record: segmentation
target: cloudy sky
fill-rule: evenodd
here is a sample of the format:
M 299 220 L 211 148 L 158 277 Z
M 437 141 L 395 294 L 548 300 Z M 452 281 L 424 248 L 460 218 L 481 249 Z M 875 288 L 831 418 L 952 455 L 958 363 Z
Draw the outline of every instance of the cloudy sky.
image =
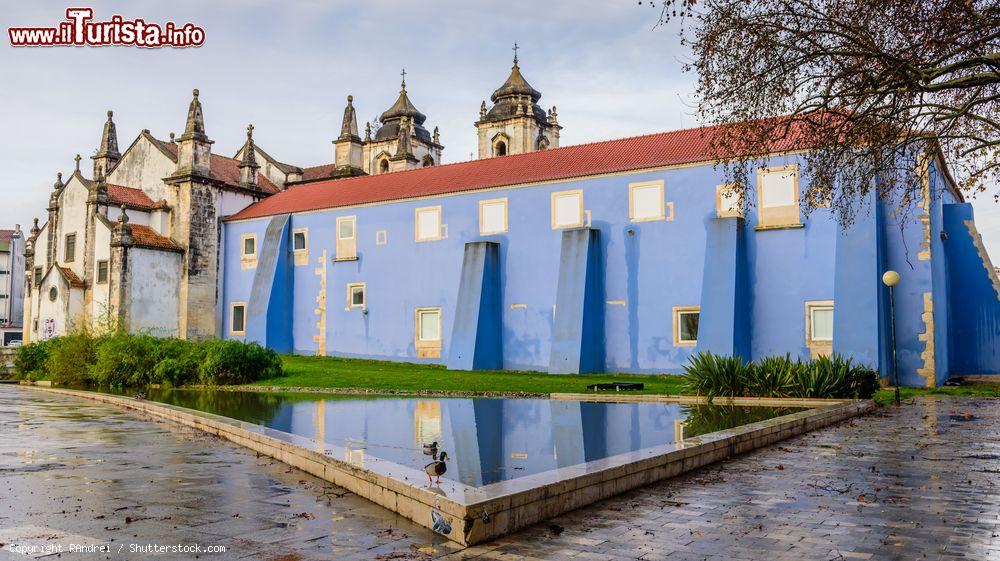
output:
M 695 126 L 692 92 L 694 77 L 680 71 L 685 55 L 674 28 L 655 28 L 658 11 L 636 0 L 513 0 L 490 2 L 464 0 L 267 1 L 94 2 L 84 3 L 95 8 L 95 20 L 107 20 L 114 14 L 156 22 L 194 23 L 206 29 L 206 45 L 195 49 L 83 48 L 12 48 L 6 39 L 0 43 L 0 124 L 0 196 L 0 227 L 29 226 L 32 216 L 42 216 L 56 172 L 71 172 L 74 153 L 84 155 L 86 170 L 99 141 L 106 110 L 114 109 L 122 151 L 144 127 L 160 138 L 182 131 L 192 87 L 200 88 L 208 135 L 216 142 L 212 151 L 231 156 L 242 144 L 247 123 L 254 123 L 256 142 L 277 159 L 303 167 L 332 161 L 332 139 L 336 137 L 347 94 L 353 94 L 362 124 L 388 108 L 397 96 L 401 68 L 405 67 L 411 101 L 428 116 L 427 127 L 440 126 L 445 162 L 467 160 L 475 150 L 475 122 L 480 104 L 508 75 L 515 40 L 520 46 L 521 70 L 542 95 L 542 106 L 557 105 L 564 145 Z M 65 5 L 49 2 L 18 2 L 5 7 L 2 27 L 47 26 L 63 21 Z M 987 195 L 976 202 L 977 221 L 996 262 L 1000 262 L 1000 207 Z

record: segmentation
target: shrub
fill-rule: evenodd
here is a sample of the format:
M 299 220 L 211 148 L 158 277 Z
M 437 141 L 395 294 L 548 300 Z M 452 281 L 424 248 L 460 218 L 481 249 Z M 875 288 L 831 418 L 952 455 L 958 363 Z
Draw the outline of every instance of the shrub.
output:
M 36 380 L 45 377 L 46 373 L 45 368 L 46 362 L 48 358 L 49 346 L 48 341 L 43 340 L 25 345 L 18 348 L 15 353 L 13 362 L 15 375 L 19 379 Z
M 838 355 L 818 358 L 812 361 L 792 360 L 789 355 L 762 358 L 755 363 L 747 363 L 738 357 L 729 357 L 703 352 L 691 358 L 683 376 L 687 389 L 710 399 L 718 396 L 731 397 L 751 396 L 759 397 L 840 398 L 871 398 L 880 387 L 880 379 L 877 372 L 867 368 L 854 365 L 851 359 Z
M 116 387 L 136 387 L 148 385 L 153 379 L 155 368 L 160 359 L 159 345 L 161 341 L 147 335 L 132 335 L 122 332 L 118 332 L 103 337 L 97 347 L 96 361 L 92 369 L 92 376 L 97 385 Z
M 752 363 L 745 362 L 741 357 L 733 357 L 717 355 L 709 352 L 701 352 L 690 359 L 690 365 L 685 366 L 684 382 L 688 389 L 711 399 L 718 396 L 729 397 L 738 397 L 746 394 L 747 382 L 751 377 Z
M 804 366 L 800 361 L 792 361 L 790 355 L 766 357 L 757 361 L 756 366 L 748 371 L 750 375 L 747 384 L 747 393 L 752 396 L 787 397 L 794 391 L 797 377 Z
M 51 380 L 57 383 L 67 385 L 84 385 L 92 382 L 90 371 L 91 367 L 96 361 L 96 340 L 88 331 L 80 331 L 51 339 L 47 342 L 48 354 L 45 364 L 45 368 Z
M 202 343 L 206 354 L 200 368 L 200 378 L 202 383 L 209 385 L 226 385 L 247 383 L 260 379 L 281 376 L 283 372 L 280 357 L 273 350 L 265 348 L 256 343 L 246 343 L 230 340 L 212 340 Z

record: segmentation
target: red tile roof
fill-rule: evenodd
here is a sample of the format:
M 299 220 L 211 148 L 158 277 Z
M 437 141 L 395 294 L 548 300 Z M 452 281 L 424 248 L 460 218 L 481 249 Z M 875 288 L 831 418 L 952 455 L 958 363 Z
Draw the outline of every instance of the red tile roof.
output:
M 127 208 L 147 211 L 159 208 L 166 208 L 167 204 L 165 200 L 153 201 L 144 191 L 140 189 L 111 184 L 106 184 L 108 196 L 109 205 L 114 206 L 120 206 L 124 204 Z
M 330 178 L 332 172 L 336 170 L 336 163 L 331 163 L 307 168 L 303 168 L 302 179 L 303 182 L 314 181 L 320 179 L 325 179 Z
M 58 268 L 71 286 L 76 287 L 83 287 L 84 283 L 70 268 L 66 267 L 59 266 Z
M 565 147 L 537 152 L 493 158 L 384 174 L 337 179 L 294 186 L 254 204 L 232 216 L 231 220 L 254 218 L 294 212 L 390 201 L 530 183 L 640 170 L 675 165 L 713 161 L 711 137 L 719 131 L 719 127 L 704 127 Z M 798 142 L 792 137 L 775 142 L 773 152 L 780 152 L 797 149 Z
M 0 229 L 0 240 L 11 240 L 15 231 L 10 229 Z
M 213 178 L 221 181 L 231 186 L 240 187 L 240 172 L 239 167 L 240 161 L 235 159 L 226 157 L 216 154 L 211 154 L 210 163 L 210 167 Z M 262 192 L 269 194 L 277 193 L 281 190 L 276 186 L 264 175 L 259 172 L 257 178 L 258 184 Z M 157 139 L 157 141 L 164 149 L 170 153 L 176 162 L 177 153 L 177 145 L 171 142 L 163 141 Z
M 181 248 L 170 239 L 160 234 L 148 226 L 135 224 L 130 224 L 132 232 L 133 245 L 136 247 L 174 251 L 182 251 Z

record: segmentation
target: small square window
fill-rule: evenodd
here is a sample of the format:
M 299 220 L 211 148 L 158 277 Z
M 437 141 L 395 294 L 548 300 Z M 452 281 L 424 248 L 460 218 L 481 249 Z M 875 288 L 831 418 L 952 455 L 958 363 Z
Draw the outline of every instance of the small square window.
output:
M 634 183 L 629 185 L 630 220 L 635 222 L 663 220 L 666 216 L 665 212 L 664 189 L 664 181 L 654 181 L 650 182 Z
M 74 232 L 65 236 L 64 257 L 65 262 L 73 262 L 75 259 L 76 235 Z
M 551 193 L 552 229 L 582 227 L 584 222 L 583 198 L 583 194 L 581 190 L 576 190 Z
M 348 308 L 354 308 L 356 307 L 365 308 L 366 302 L 366 285 L 363 283 L 352 283 L 347 285 L 347 302 Z
M 700 307 L 697 306 L 673 307 L 673 322 L 674 346 L 695 346 L 697 342 L 700 314 Z
M 307 234 L 306 230 L 302 229 L 293 231 L 293 251 L 305 251 L 308 249 L 307 244 Z
M 797 169 L 795 165 L 766 168 L 758 171 L 758 227 L 801 226 L 799 207 Z
M 716 189 L 717 216 L 721 218 L 728 217 L 738 217 L 742 216 L 742 212 L 740 196 L 739 186 L 732 184 L 726 184 L 722 185 L 718 185 Z
M 833 331 L 834 309 L 832 301 L 819 301 L 817 302 L 807 302 L 808 340 L 811 343 L 830 343 L 833 339 Z
M 439 205 L 434 207 L 425 207 L 415 209 L 415 240 L 419 242 L 439 240 L 442 239 L 441 210 Z
M 96 274 L 97 278 L 96 282 L 102 284 L 108 282 L 108 275 L 109 271 L 108 266 L 108 260 L 102 260 L 97 262 L 97 269 Z
M 231 306 L 231 318 L 230 331 L 231 335 L 245 335 L 246 325 L 246 304 L 243 302 L 234 302 Z
M 486 235 L 503 233 L 508 231 L 507 202 L 507 198 L 502 199 L 486 200 L 479 202 L 480 213 L 479 218 L 481 235 Z
M 376 245 L 387 245 L 387 230 L 377 230 L 376 233 Z
M 419 342 L 441 343 L 441 313 L 440 308 L 426 308 L 417 310 L 417 338 Z

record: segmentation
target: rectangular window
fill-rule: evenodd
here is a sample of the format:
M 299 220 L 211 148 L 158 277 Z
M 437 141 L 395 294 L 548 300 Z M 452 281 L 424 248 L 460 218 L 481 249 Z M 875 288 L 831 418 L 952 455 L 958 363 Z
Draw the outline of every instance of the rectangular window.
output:
M 76 234 L 72 233 L 65 236 L 64 257 L 64 261 L 71 262 L 75 260 Z
M 245 335 L 246 325 L 246 302 L 233 302 L 231 305 L 231 312 L 230 335 L 239 336 Z
M 424 207 L 415 209 L 415 240 L 418 242 L 433 241 L 442 239 L 441 209 L 439 205 L 434 207 Z
M 251 269 L 256 267 L 257 261 L 257 234 L 245 234 L 241 236 L 241 269 Z
M 441 312 L 440 308 L 422 308 L 417 310 L 417 338 L 420 343 L 440 343 L 441 339 Z
M 35 267 L 33 273 L 33 278 L 34 286 L 39 287 L 42 279 L 42 267 Z
M 108 260 L 102 260 L 97 262 L 97 267 L 96 275 L 97 277 L 96 282 L 100 284 L 106 283 L 108 280 Z
M 293 231 L 293 251 L 308 251 L 307 238 L 307 231 L 304 229 L 297 229 Z
M 554 192 L 551 196 L 551 224 L 553 229 L 582 227 L 584 223 L 583 194 L 581 190 L 574 190 L 572 191 Z
M 664 195 L 664 181 L 651 181 L 649 182 L 633 183 L 629 185 L 629 198 L 630 220 L 636 222 L 664 220 L 666 217 Z
M 726 184 L 722 185 L 718 185 L 716 189 L 716 196 L 717 216 L 721 218 L 730 217 L 738 217 L 742 216 L 741 202 L 738 185 L 733 184 Z
M 697 344 L 700 310 L 700 306 L 683 306 L 673 308 L 673 332 L 674 346 L 682 347 L 686 346 L 691 347 Z
M 798 193 L 797 169 L 795 165 L 765 168 L 758 171 L 758 228 L 779 227 L 794 227 L 801 226 Z
M 357 255 L 356 216 L 346 216 L 344 217 L 338 217 L 336 221 L 336 260 L 357 260 Z
M 377 230 L 376 233 L 376 245 L 387 245 L 387 230 Z
M 832 353 L 834 313 L 834 302 L 830 299 L 820 301 L 809 301 L 805 302 L 806 342 L 812 358 L 819 356 L 827 356 Z
M 365 308 L 366 302 L 366 285 L 363 283 L 352 283 L 347 285 L 347 305 L 348 309 L 358 307 Z
M 297 228 L 292 231 L 293 260 L 296 266 L 308 264 L 309 259 L 308 246 L 308 228 Z
M 503 233 L 508 231 L 507 202 L 506 198 L 501 199 L 485 200 L 479 202 L 479 223 L 481 235 L 487 235 Z

